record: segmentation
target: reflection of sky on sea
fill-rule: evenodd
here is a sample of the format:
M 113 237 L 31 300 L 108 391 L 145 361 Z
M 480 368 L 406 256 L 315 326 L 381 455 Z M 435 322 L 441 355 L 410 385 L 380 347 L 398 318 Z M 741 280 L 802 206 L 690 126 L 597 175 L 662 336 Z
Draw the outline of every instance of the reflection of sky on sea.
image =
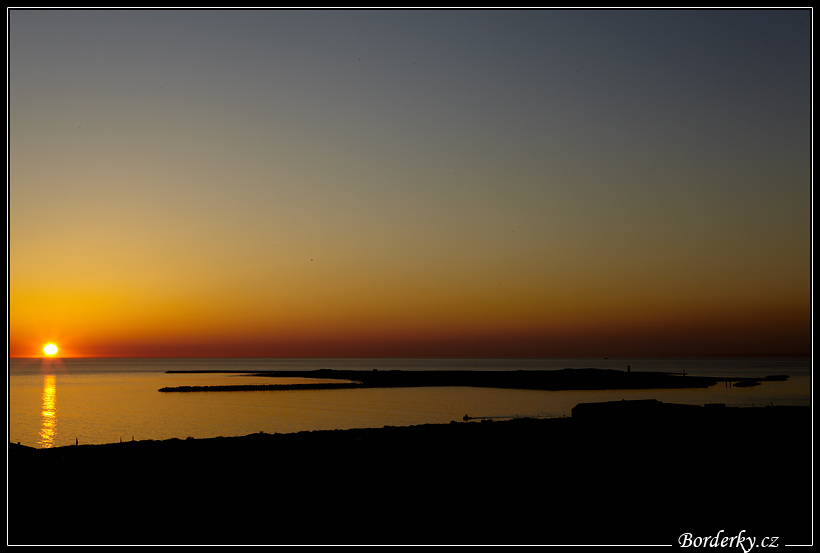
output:
M 638 370 L 686 371 L 687 375 L 708 372 L 754 377 L 776 374 L 789 374 L 786 381 L 762 381 L 759 386 L 743 388 L 719 383 L 708 388 L 669 390 L 547 391 L 465 387 L 434 387 L 346 390 L 304 390 L 240 392 L 158 393 L 165 386 L 205 385 L 270 384 L 278 380 L 232 373 L 166 373 L 171 369 L 245 369 L 278 368 L 279 360 L 186 360 L 74 361 L 47 365 L 28 361 L 13 362 L 9 373 L 9 441 L 40 448 L 82 444 L 107 443 L 132 440 L 248 435 L 256 432 L 281 433 L 305 431 L 461 422 L 463 417 L 570 417 L 573 406 L 584 402 L 656 399 L 664 402 L 692 404 L 723 403 L 730 407 L 777 405 L 811 405 L 809 360 L 649 360 L 521 360 L 513 361 L 433 360 L 344 360 L 318 359 L 280 362 L 287 367 L 298 366 L 306 370 L 331 367 L 370 370 L 504 366 L 508 370 L 545 367 L 592 366 Z M 59 410 L 56 401 L 57 378 L 61 381 Z
M 44 375 L 43 380 L 42 403 L 42 408 L 41 412 L 42 424 L 39 435 L 38 446 L 46 448 L 53 446 L 56 433 L 57 420 L 56 397 L 56 376 L 52 375 Z

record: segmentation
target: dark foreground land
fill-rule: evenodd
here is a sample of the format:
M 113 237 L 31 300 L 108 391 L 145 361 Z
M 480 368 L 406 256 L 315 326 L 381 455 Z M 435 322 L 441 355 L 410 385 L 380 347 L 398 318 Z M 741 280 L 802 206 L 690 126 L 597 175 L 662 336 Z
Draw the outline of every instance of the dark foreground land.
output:
M 9 445 L 8 544 L 677 544 L 680 535 L 732 537 L 778 538 L 777 545 L 811 543 L 811 414 L 809 408 L 775 407 L 741 409 L 669 406 L 655 401 L 577 407 L 571 418 L 457 422 L 451 424 L 188 440 L 141 441 L 102 445 L 82 445 L 40 450 Z

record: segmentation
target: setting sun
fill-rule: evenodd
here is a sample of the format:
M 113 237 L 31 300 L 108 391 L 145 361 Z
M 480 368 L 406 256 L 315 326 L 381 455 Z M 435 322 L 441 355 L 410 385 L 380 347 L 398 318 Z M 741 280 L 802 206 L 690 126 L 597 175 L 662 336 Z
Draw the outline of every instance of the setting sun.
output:
M 46 355 L 52 356 L 56 354 L 58 350 L 57 346 L 53 344 L 46 344 L 48 345 L 44 346 L 43 350 Z

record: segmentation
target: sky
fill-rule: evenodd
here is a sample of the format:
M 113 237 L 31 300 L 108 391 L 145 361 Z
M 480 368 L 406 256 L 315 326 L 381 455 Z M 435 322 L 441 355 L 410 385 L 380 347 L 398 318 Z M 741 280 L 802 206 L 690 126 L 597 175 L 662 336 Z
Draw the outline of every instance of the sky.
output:
M 489 356 L 493 357 L 783 355 L 811 355 L 812 10 L 568 10 L 345 10 L 337 11 L 229 10 L 9 10 L 8 15 L 8 306 L 10 357 L 40 356 L 50 340 L 68 357 Z

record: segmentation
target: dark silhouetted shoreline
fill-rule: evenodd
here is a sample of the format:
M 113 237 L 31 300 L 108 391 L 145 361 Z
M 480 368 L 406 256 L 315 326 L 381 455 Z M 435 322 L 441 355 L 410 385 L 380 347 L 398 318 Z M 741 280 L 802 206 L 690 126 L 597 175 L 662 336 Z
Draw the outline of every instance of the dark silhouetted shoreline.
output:
M 738 379 L 684 375 L 659 372 L 637 372 L 589 368 L 584 369 L 498 371 L 450 370 L 391 370 L 383 371 L 343 370 L 325 369 L 310 371 L 273 371 L 250 373 L 244 370 L 240 373 L 253 376 L 321 379 L 337 379 L 340 383 L 271 384 L 206 386 L 181 386 L 160 388 L 162 392 L 230 391 L 316 389 L 452 386 L 465 386 L 545 390 L 586 390 L 706 388 L 723 381 L 746 381 L 750 379 Z M 219 373 L 241 371 L 167 371 L 169 373 Z M 785 377 L 771 376 L 765 379 L 778 380 Z
M 780 536 L 780 545 L 811 543 L 811 412 L 809 407 L 769 407 L 745 408 L 676 406 L 650 401 L 579 405 L 568 418 L 470 422 L 402 427 L 133 442 L 38 449 L 9 445 L 9 539 L 11 544 L 672 544 L 684 533 L 733 535 Z

